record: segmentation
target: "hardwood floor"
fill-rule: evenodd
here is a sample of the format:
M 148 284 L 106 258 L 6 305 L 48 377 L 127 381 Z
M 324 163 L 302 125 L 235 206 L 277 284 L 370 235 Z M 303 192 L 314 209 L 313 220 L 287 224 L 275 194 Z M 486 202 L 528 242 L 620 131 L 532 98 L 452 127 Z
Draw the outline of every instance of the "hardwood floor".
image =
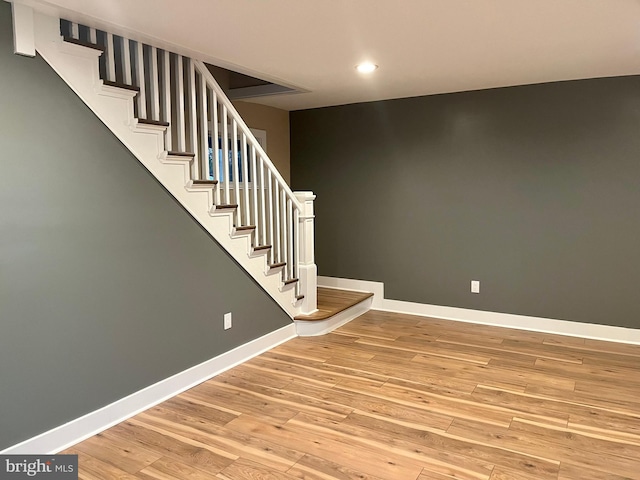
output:
M 63 452 L 79 454 L 80 478 L 93 479 L 300 479 L 443 480 L 447 479 L 492 480 L 607 480 L 640 479 L 640 347 L 374 311 L 368 313 L 326 336 L 297 338 Z
M 317 311 L 313 313 L 304 315 L 299 315 L 294 318 L 297 320 L 304 320 L 308 321 L 325 320 L 373 296 L 373 293 L 355 291 L 323 287 L 317 287 Z

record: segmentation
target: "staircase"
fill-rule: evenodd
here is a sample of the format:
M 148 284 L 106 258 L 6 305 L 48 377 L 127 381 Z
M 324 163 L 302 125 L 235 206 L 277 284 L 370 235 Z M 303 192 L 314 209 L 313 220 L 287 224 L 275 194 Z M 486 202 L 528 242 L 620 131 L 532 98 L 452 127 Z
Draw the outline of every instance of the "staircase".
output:
M 313 201 L 316 197 L 310 192 L 292 192 L 203 62 L 92 26 L 86 26 L 37 12 L 33 13 L 33 37 L 36 50 L 133 154 L 211 235 L 275 300 L 292 318 L 317 312 L 316 270 L 313 249 Z M 15 22 L 16 35 L 22 35 L 20 22 Z

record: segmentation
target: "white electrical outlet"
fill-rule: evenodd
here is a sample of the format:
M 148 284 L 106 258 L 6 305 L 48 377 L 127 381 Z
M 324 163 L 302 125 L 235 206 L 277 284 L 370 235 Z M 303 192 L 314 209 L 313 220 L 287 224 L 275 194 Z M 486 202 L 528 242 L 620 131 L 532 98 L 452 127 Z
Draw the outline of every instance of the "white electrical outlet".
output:
M 471 283 L 471 293 L 474 293 L 479 294 L 480 292 L 480 281 L 474 280 L 472 280 Z
M 231 328 L 232 326 L 232 313 L 230 312 L 225 314 L 224 315 L 224 329 L 226 330 Z

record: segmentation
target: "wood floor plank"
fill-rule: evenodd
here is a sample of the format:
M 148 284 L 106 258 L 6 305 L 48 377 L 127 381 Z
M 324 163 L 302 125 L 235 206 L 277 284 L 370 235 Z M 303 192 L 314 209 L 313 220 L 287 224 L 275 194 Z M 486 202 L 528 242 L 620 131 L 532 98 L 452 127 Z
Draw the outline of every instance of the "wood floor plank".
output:
M 174 458 L 162 457 L 154 463 L 137 473 L 136 478 L 143 480 L 173 480 L 177 479 L 210 480 L 218 480 L 215 471 L 209 472 L 196 468 L 188 464 L 178 461 Z
M 312 455 L 306 454 L 287 472 L 295 478 L 307 480 L 384 480 L 380 477 L 364 473 L 344 466 L 339 463 Z
M 249 460 L 239 459 L 217 474 L 217 478 L 224 480 L 254 480 L 258 479 L 263 480 L 296 480 L 296 477 L 284 472 L 275 472 L 267 467 L 258 463 Z
M 329 334 L 321 337 L 295 338 L 63 452 L 79 454 L 80 478 L 139 480 L 225 479 L 324 480 L 640 480 L 640 346 L 627 345 L 386 312 L 371 311 Z
M 106 436 L 100 433 L 75 446 L 76 449 L 98 460 L 109 464 L 128 473 L 133 474 L 158 460 L 162 455 L 154 450 L 145 448 L 122 439 L 115 440 Z
M 243 458 L 261 463 L 271 469 L 283 472 L 287 470 L 305 454 L 293 449 L 284 448 L 279 445 L 256 438 L 249 435 L 238 433 L 225 427 L 209 424 L 194 424 L 188 417 L 178 416 L 162 407 L 155 407 L 151 410 L 137 417 L 149 424 L 212 446 L 219 450 L 223 450 L 232 455 L 231 459 Z
M 260 419 L 247 415 L 243 415 L 229 423 L 229 428 L 246 433 L 293 448 L 299 448 L 315 456 L 332 460 L 352 469 L 373 475 L 379 476 L 383 479 L 394 480 L 402 478 L 416 478 L 422 470 L 418 463 L 400 459 L 386 452 L 360 448 L 355 449 L 349 441 L 344 441 L 342 436 L 336 434 L 332 439 L 321 435 L 313 436 L 298 424 L 291 425 L 289 421 L 285 426 L 275 426 L 264 422 Z

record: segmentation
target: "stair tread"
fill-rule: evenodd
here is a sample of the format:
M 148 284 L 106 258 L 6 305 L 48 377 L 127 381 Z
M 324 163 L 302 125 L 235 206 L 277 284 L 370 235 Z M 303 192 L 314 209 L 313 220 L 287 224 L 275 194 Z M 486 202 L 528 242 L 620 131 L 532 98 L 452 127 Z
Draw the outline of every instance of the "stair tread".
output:
M 132 91 L 139 92 L 139 87 L 132 85 L 119 82 L 112 81 L 106 80 L 102 80 L 103 84 L 109 86 L 128 90 Z
M 255 251 L 257 251 L 270 249 L 273 247 L 270 245 L 260 245 L 258 246 L 254 246 L 253 249 Z
M 366 292 L 360 292 L 333 288 L 317 287 L 317 311 L 307 315 L 298 315 L 294 317 L 295 320 L 316 321 L 325 320 L 372 297 L 374 293 Z
M 213 205 L 216 210 L 221 209 L 235 209 L 239 206 L 236 204 L 221 204 L 217 205 Z
M 274 269 L 286 266 L 286 262 L 278 262 L 280 263 L 276 263 L 268 265 L 269 269 Z
M 175 156 L 190 157 L 194 157 L 195 155 L 194 153 L 190 152 L 185 152 L 171 151 L 167 151 L 167 155 L 170 156 Z
M 154 120 L 150 119 L 145 119 L 139 118 L 137 119 L 138 123 L 140 123 L 150 125 L 154 125 L 166 127 L 169 127 L 170 124 L 167 122 Z
M 295 297 L 296 301 L 298 301 L 304 299 L 305 296 L 303 295 L 298 295 Z
M 202 185 L 206 186 L 213 185 L 217 185 L 219 181 L 215 180 L 193 180 L 192 183 L 192 185 Z
M 244 226 L 234 227 L 236 231 L 242 231 L 255 230 L 256 226 L 252 225 L 246 225 L 248 226 Z
M 292 279 L 288 279 L 283 282 L 284 284 L 285 285 L 289 285 L 297 282 L 300 280 L 297 278 L 290 278 Z
M 100 45 L 78 39 L 73 38 L 68 36 L 64 36 L 63 39 L 65 42 L 70 43 L 97 50 L 104 52 L 105 51 L 105 47 Z

